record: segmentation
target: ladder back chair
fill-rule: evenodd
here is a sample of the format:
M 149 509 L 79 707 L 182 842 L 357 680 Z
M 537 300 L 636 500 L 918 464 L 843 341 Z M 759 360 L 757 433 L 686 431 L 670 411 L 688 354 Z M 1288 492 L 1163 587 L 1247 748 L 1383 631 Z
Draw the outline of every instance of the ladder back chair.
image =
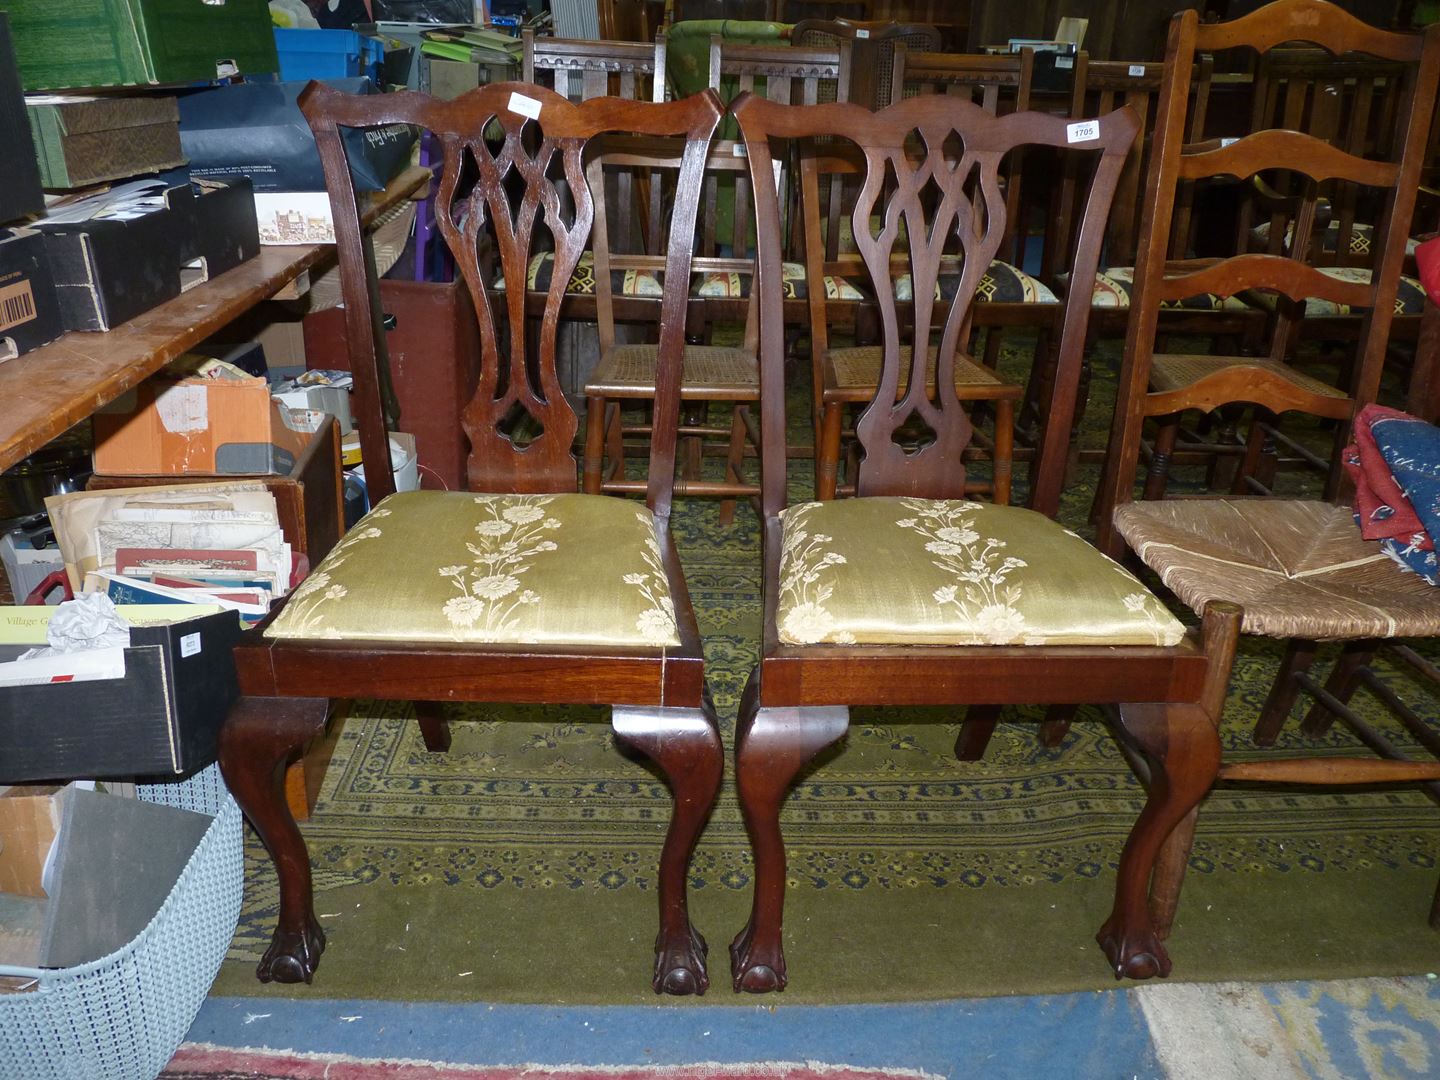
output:
M 582 257 L 595 215 L 585 163 L 588 149 L 609 133 L 683 140 L 676 196 L 667 208 L 667 281 L 687 281 L 707 143 L 724 110 L 711 92 L 665 104 L 598 98 L 577 104 L 523 82 L 486 85 L 448 103 L 410 92 L 357 98 L 311 83 L 300 104 L 315 133 L 335 217 L 355 402 L 372 499 L 377 503 L 290 596 L 245 636 L 235 655 L 242 695 L 222 729 L 220 759 L 225 778 L 279 868 L 281 904 L 275 936 L 256 972 L 261 981 L 310 981 L 326 942 L 314 914 L 308 854 L 283 797 L 283 769 L 323 725 L 332 700 L 357 697 L 422 702 L 433 722 L 443 701 L 610 705 L 615 739 L 648 755 L 663 770 L 674 793 L 674 812 L 661 857 L 654 988 L 675 994 L 705 991 L 704 942 L 689 926 L 685 868 L 718 789 L 723 763 L 718 728 L 704 689 L 701 645 L 669 527 L 686 290 L 668 290 L 660 305 L 660 363 L 648 487 L 644 502 L 579 493 L 572 445 L 579 424 L 559 385 L 555 368 L 556 331 L 566 283 Z M 439 227 L 474 300 L 481 351 L 479 388 L 464 410 L 469 492 L 394 492 L 381 402 L 388 364 L 374 271 L 362 238 L 340 129 L 414 123 L 434 135 L 444 155 L 437 197 Z M 521 280 L 541 233 L 553 240 L 555 266 L 538 331 L 526 316 L 524 291 L 490 292 L 479 255 L 488 244 L 511 281 Z
M 1128 572 L 1055 523 L 1067 432 L 1051 429 L 1041 447 L 1032 510 L 968 502 L 962 455 L 973 429 L 952 386 L 973 297 L 1007 228 L 1000 182 L 1004 157 L 1020 145 L 1064 148 L 1094 161 L 1076 258 L 1077 273 L 1094 274 L 1107 210 L 1138 123 L 1126 108 L 1097 122 L 1093 139 L 1069 144 L 1066 119 L 1033 112 L 997 117 L 969 101 L 929 94 L 873 112 L 851 103 L 793 109 L 750 96 L 735 103 L 756 192 L 762 383 L 763 624 L 761 657 L 742 698 L 736 749 L 737 787 L 757 866 L 751 921 L 730 947 L 735 989 L 759 992 L 782 989 L 788 981 L 781 936 L 786 872 L 778 811 L 798 770 L 846 732 L 850 705 L 999 704 L 1075 700 L 1122 702 L 1121 725 L 1161 775 L 1122 853 L 1115 907 L 1098 937 L 1115 970 L 1136 977 L 1168 972 L 1170 965 L 1148 905 L 1168 887 L 1149 872 L 1161 843 L 1209 785 L 1219 753 L 1215 719 L 1234 644 L 1236 614 L 1218 606 L 1206 614 L 1203 637 L 1186 631 Z M 823 137 L 854 144 L 865 165 L 851 221 L 881 317 L 883 349 L 880 379 L 856 430 L 863 450 L 856 499 L 786 505 L 783 273 L 772 168 L 794 142 Z M 1061 412 L 1075 389 L 1089 308 L 1086 298 L 1067 304 L 1055 392 Z M 936 302 L 941 238 L 953 235 L 962 241 L 961 279 L 952 297 Z M 892 258 L 905 262 L 917 283 L 912 316 L 904 316 L 890 286 Z M 918 449 L 900 433 L 917 424 L 931 433 Z M 931 379 L 927 355 L 933 327 L 941 331 Z
M 1394 566 L 1376 541 L 1363 541 L 1350 507 L 1321 500 L 1216 497 L 1130 502 L 1141 425 L 1145 417 L 1239 401 L 1256 403 L 1277 413 L 1289 408 L 1319 409 L 1346 426 L 1359 405 L 1373 400 L 1394 311 L 1396 291 L 1423 148 L 1440 79 L 1440 25 L 1416 36 L 1374 29 L 1322 0 L 1281 0 L 1233 22 L 1201 26 L 1194 11 L 1179 13 L 1171 23 L 1161 121 L 1148 183 L 1131 328 L 1127 340 L 1106 481 L 1112 510 L 1099 524 L 1101 548 L 1119 556 L 1128 546 L 1184 604 L 1197 611 L 1219 601 L 1243 607 L 1242 632 L 1287 641 L 1277 679 L 1255 725 L 1255 742 L 1272 744 L 1300 690 L 1314 688 L 1306 673 L 1321 643 L 1440 635 L 1440 602 L 1433 587 Z M 1180 146 L 1183 88 L 1197 52 L 1242 47 L 1265 50 L 1299 39 L 1339 55 L 1356 50 L 1405 65 L 1407 86 L 1398 111 L 1395 161 L 1377 161 L 1349 153 L 1311 134 L 1266 128 L 1224 145 Z M 1384 203 L 1375 232 L 1377 267 L 1369 283 L 1335 280 L 1298 257 L 1249 251 L 1187 276 L 1169 277 L 1161 263 L 1177 178 L 1217 173 L 1245 179 L 1276 166 L 1304 174 L 1316 182 L 1339 178 L 1382 190 Z M 1183 358 L 1191 378 L 1173 386 L 1153 376 L 1163 358 L 1152 351 L 1159 303 L 1196 289 L 1236 291 L 1264 287 L 1298 302 L 1312 295 L 1365 308 L 1356 382 L 1348 395 L 1284 368 L 1279 358 Z M 1440 778 L 1440 763 L 1327 757 L 1271 759 L 1220 765 L 1220 779 L 1307 783 L 1366 784 Z M 1309 251 L 1315 222 L 1312 205 L 1296 219 L 1293 247 Z M 1166 875 L 1179 881 L 1189 855 L 1188 843 L 1168 846 Z

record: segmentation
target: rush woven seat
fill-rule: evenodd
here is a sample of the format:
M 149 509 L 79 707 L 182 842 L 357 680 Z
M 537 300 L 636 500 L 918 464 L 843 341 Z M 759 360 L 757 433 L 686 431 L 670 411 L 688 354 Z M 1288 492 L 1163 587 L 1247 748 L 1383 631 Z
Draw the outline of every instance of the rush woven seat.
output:
M 1380 543 L 1361 540 L 1350 509 L 1313 500 L 1216 500 L 1137 501 L 1116 509 L 1115 526 L 1128 545 L 1188 607 L 1200 611 L 1211 600 L 1230 600 L 1243 605 L 1242 633 L 1316 641 L 1432 635 L 1440 621 L 1440 593 L 1414 574 L 1405 572 L 1380 550 Z
M 756 400 L 759 393 L 758 365 L 754 355 L 738 348 L 687 345 L 684 352 L 681 392 L 682 400 L 721 396 L 725 400 Z M 600 360 L 587 384 L 587 392 L 612 397 L 653 398 L 658 350 L 656 345 L 624 345 L 615 347 Z

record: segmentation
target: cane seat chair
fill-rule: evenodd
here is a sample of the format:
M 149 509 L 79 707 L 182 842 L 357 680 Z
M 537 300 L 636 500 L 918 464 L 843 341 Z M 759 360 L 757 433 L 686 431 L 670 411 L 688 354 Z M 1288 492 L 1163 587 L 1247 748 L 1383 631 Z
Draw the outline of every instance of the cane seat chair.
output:
M 1416 36 L 1376 30 L 1322 0 L 1281 0 L 1233 22 L 1202 26 L 1193 11 L 1172 20 L 1166 61 L 1169 74 L 1149 179 L 1130 333 L 1127 337 L 1106 485 L 1113 510 L 1099 523 L 1100 547 L 1119 557 L 1128 546 L 1180 600 L 1195 610 L 1225 600 L 1243 607 L 1242 632 L 1288 641 L 1278 677 L 1255 725 L 1256 743 L 1273 743 L 1307 677 L 1318 643 L 1440 635 L 1440 597 L 1418 577 L 1400 572 L 1373 542 L 1362 541 L 1350 507 L 1317 500 L 1201 498 L 1130 502 L 1142 420 L 1185 407 L 1212 408 L 1239 399 L 1279 412 L 1292 407 L 1318 411 L 1347 426 L 1359 404 L 1373 400 L 1388 338 L 1424 142 L 1440 82 L 1440 26 Z M 1392 161 L 1367 160 L 1305 133 L 1267 128 L 1223 146 L 1183 148 L 1173 134 L 1181 128 L 1183 87 L 1197 52 L 1239 47 L 1265 50 L 1298 39 L 1339 55 L 1358 50 L 1403 65 L 1407 86 L 1396 111 L 1396 152 Z M 1301 259 L 1270 253 L 1244 253 L 1188 278 L 1168 279 L 1159 266 L 1177 178 L 1215 172 L 1245 178 L 1277 165 L 1319 179 L 1335 178 L 1379 188 L 1383 195 L 1375 273 L 1369 284 L 1335 282 Z M 1153 343 L 1159 303 L 1193 288 L 1235 290 L 1262 287 L 1298 302 L 1312 294 L 1365 308 L 1354 389 L 1348 393 L 1313 384 L 1275 357 L 1260 360 L 1163 358 L 1165 370 L 1186 369 L 1190 377 L 1165 382 Z M 1221 764 L 1220 778 L 1308 783 L 1366 784 L 1440 778 L 1440 763 L 1326 757 Z M 1178 881 L 1189 855 L 1187 843 L 1167 847 L 1167 874 Z M 1308 251 L 1315 219 L 1309 212 L 1296 221 L 1295 246 Z
M 837 48 L 842 41 L 850 43 L 852 64 L 848 99 L 877 109 L 891 103 L 894 77 L 894 59 L 896 47 L 902 45 L 912 53 L 940 53 L 943 48 L 943 36 L 936 27 L 920 23 L 904 23 L 877 20 L 863 21 L 840 19 L 804 19 L 791 28 L 791 44 L 803 48 Z M 835 100 L 834 95 L 825 95 L 823 87 L 821 101 Z
M 755 892 L 750 922 L 730 947 L 735 988 L 757 992 L 781 989 L 788 981 L 781 936 L 786 872 L 778 812 L 789 785 L 807 760 L 845 735 L 850 704 L 995 704 L 1062 700 L 1125 701 L 1122 723 L 1169 781 L 1156 785 L 1121 858 L 1116 907 L 1099 938 L 1115 970 L 1138 977 L 1170 970 L 1149 911 L 1150 868 L 1160 843 L 1210 780 L 1209 763 L 1219 758 L 1213 688 L 1226 680 L 1235 619 L 1218 607 L 1207 614 L 1202 645 L 1125 571 L 1055 523 L 1067 432 L 1051 429 L 1042 445 L 1030 509 L 968 502 L 962 454 L 973 430 L 954 386 L 974 294 L 1006 228 L 999 182 L 1005 155 L 1018 146 L 1067 147 L 1065 119 L 1031 112 L 996 117 L 975 103 L 929 94 L 873 112 L 851 103 L 789 108 L 751 96 L 734 103 L 755 185 L 759 248 L 764 616 L 761 657 L 742 699 L 736 750 L 737 790 L 755 854 Z M 863 155 L 859 198 L 849 215 L 882 321 L 881 375 L 856 430 L 862 450 L 856 499 L 786 505 L 783 286 L 777 196 L 765 179 L 791 143 L 825 137 Z M 1095 162 L 1077 252 L 1079 273 L 1094 274 L 1106 212 L 1136 127 L 1134 113 L 1124 108 L 1097 122 L 1096 138 L 1069 148 Z M 1067 304 L 1055 396 L 1074 395 L 1089 297 Z M 936 301 L 941 236 L 960 236 L 960 282 L 952 296 Z M 916 282 L 912 316 L 905 318 L 890 286 L 892 258 L 907 264 Z M 932 327 L 941 330 L 933 381 L 926 371 Z M 917 446 L 902 434 L 918 424 L 931 433 Z
M 705 695 L 700 641 L 669 527 L 686 290 L 671 289 L 659 304 L 661 355 L 648 488 L 644 502 L 579 493 L 572 445 L 579 423 L 561 391 L 555 368 L 556 327 L 566 280 L 583 252 L 595 213 L 584 160 L 592 144 L 612 133 L 683 141 L 680 177 L 667 211 L 667 281 L 687 281 L 705 154 L 723 109 L 710 92 L 667 104 L 599 98 L 577 104 L 523 82 L 486 85 L 447 103 L 409 92 L 357 98 L 311 83 L 300 104 L 315 133 L 334 213 L 359 427 L 374 507 L 235 651 L 241 694 L 221 732 L 220 763 L 227 782 L 279 867 L 281 902 L 277 930 L 256 972 L 262 981 L 310 981 L 325 941 L 314 911 L 307 851 L 282 794 L 283 769 L 322 725 L 332 698 L 611 705 L 615 739 L 648 755 L 666 773 L 676 805 L 661 858 L 655 989 L 679 994 L 705 990 L 704 943 L 688 923 L 685 880 L 687 861 L 718 790 L 723 761 L 715 717 Z M 434 135 L 444 153 L 437 197 L 439 226 L 472 295 L 480 332 L 480 388 L 464 409 L 469 492 L 394 492 L 381 405 L 387 363 L 373 267 L 366 258 L 340 129 L 414 124 Z M 548 286 L 544 319 L 533 337 L 522 291 L 489 292 L 478 256 L 488 245 L 511 280 L 520 279 L 541 230 L 550 232 L 558 273 Z

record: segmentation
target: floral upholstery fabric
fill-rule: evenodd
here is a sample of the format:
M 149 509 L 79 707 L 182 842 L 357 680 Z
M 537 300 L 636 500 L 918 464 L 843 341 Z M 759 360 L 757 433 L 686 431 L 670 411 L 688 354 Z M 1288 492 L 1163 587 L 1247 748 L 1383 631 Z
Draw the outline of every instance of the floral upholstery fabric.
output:
M 692 295 L 701 298 L 742 299 L 749 296 L 751 274 L 738 272 L 707 272 L 693 276 Z M 807 275 L 803 263 L 783 262 L 782 267 L 783 295 L 785 299 L 803 299 L 808 297 Z M 827 300 L 846 301 L 857 301 L 865 299 L 865 293 L 847 278 L 826 275 L 824 279 Z
M 1372 251 L 1374 230 L 1372 225 L 1361 223 L 1352 223 L 1350 235 L 1349 253 L 1353 255 L 1368 255 Z M 1322 252 L 1332 254 L 1338 249 L 1340 226 L 1338 221 L 1330 221 L 1319 236 Z M 1252 237 L 1262 245 L 1269 240 L 1271 222 L 1264 222 L 1250 230 Z M 1420 242 L 1413 238 L 1406 238 L 1406 257 L 1413 257 Z M 1288 249 L 1293 233 L 1293 223 L 1288 223 L 1285 232 L 1285 244 Z
M 1134 285 L 1134 267 L 1110 267 L 1097 272 L 1092 299 L 1092 308 L 1128 309 L 1131 304 L 1131 296 Z M 1215 294 L 1205 293 L 1174 301 L 1161 301 L 1162 309 L 1208 310 L 1215 311 L 1223 310 L 1244 311 L 1250 308 L 1240 297 L 1222 297 Z
M 987 645 L 1016 644 L 1174 645 L 1183 637 L 1184 627 L 1134 576 L 1073 533 L 1038 513 L 1020 508 L 956 500 L 866 497 L 795 505 L 782 514 L 783 533 L 777 616 L 779 638 L 783 643 Z
M 611 270 L 611 288 L 616 295 L 634 297 L 657 298 L 663 296 L 662 275 L 642 270 Z M 586 250 L 581 255 L 567 285 L 566 292 L 573 295 L 593 295 L 596 290 L 593 251 Z M 527 270 L 527 291 L 548 292 L 553 271 L 554 255 L 551 251 L 531 256 Z M 493 286 L 498 291 L 505 291 L 506 283 L 502 275 Z
M 561 645 L 667 646 L 679 644 L 673 604 L 651 513 L 637 503 L 599 495 L 488 495 L 459 492 L 419 491 L 393 494 L 358 522 L 292 595 L 265 635 L 272 638 Z
M 1036 278 L 1004 261 L 994 260 L 978 285 L 975 300 L 979 302 L 1014 303 L 1058 303 L 1058 299 L 1050 289 Z M 952 301 L 958 289 L 961 275 L 941 273 L 937 281 L 936 300 Z M 905 302 L 913 299 L 913 287 L 911 275 L 906 273 L 895 280 L 895 294 L 898 301 Z
M 1395 315 L 1420 315 L 1424 309 L 1425 293 L 1418 279 L 1401 275 L 1397 290 L 1394 308 Z M 1304 317 L 1330 317 L 1361 313 L 1366 309 L 1310 296 L 1305 301 Z M 1321 267 L 1319 272 L 1341 281 L 1370 285 L 1373 271 L 1363 267 Z M 1272 311 L 1277 307 L 1277 293 L 1265 290 L 1249 290 L 1244 295 L 1246 300 L 1257 307 Z

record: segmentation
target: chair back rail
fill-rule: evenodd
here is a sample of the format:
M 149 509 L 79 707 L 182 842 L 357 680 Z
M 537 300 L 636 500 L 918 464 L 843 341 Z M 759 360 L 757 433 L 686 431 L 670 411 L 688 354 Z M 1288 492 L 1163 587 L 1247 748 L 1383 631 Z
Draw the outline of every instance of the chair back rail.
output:
M 593 139 L 607 133 L 684 139 L 684 150 L 671 209 L 665 281 L 688 283 L 701 177 L 711 136 L 724 110 L 709 90 L 678 102 L 656 103 L 604 98 L 574 103 L 544 88 L 518 82 L 485 85 L 449 102 L 410 92 L 359 97 L 312 83 L 300 97 L 301 108 L 315 133 L 333 209 L 359 427 L 372 501 L 395 490 L 378 390 L 388 359 L 379 320 L 378 285 L 362 230 L 340 129 L 406 122 L 430 131 L 442 147 L 443 167 L 436 197 L 436 220 L 468 287 L 480 327 L 481 368 L 478 391 L 461 415 L 471 446 L 467 473 L 471 490 L 501 492 L 557 492 L 577 490 L 577 469 L 572 447 L 579 422 L 563 394 L 555 369 L 556 330 L 565 289 L 587 243 L 594 218 L 594 201 L 584 174 L 585 154 Z M 686 288 L 667 288 L 660 309 L 659 364 L 647 503 L 658 515 L 669 515 L 672 493 Z M 554 239 L 554 262 L 536 341 L 525 313 L 527 266 L 540 228 Z M 507 283 L 503 313 L 495 312 L 480 261 L 480 247 L 492 243 Z M 522 443 L 512 437 L 518 424 L 539 432 Z
M 1214 403 L 1219 381 L 1234 391 L 1228 400 L 1241 400 L 1274 412 L 1297 408 L 1296 383 L 1254 368 L 1221 371 L 1197 380 L 1186 392 L 1147 396 L 1160 304 L 1203 289 L 1230 296 L 1251 288 L 1270 289 L 1298 305 L 1310 294 L 1365 307 L 1348 401 L 1352 410 L 1375 399 L 1392 322 L 1407 233 L 1440 78 L 1440 25 L 1417 35 L 1374 29 L 1324 0 L 1280 0 L 1232 22 L 1202 25 L 1195 11 L 1180 12 L 1171 21 L 1167 45 L 1167 79 L 1162 92 L 1144 203 L 1132 301 L 1106 470 L 1100 492 L 1102 545 L 1113 552 L 1118 544 L 1109 520 L 1112 507 L 1129 499 L 1145 416 Z M 1262 53 L 1295 42 L 1315 46 L 1338 58 L 1357 52 L 1403 64 L 1405 84 L 1396 108 L 1391 160 L 1373 160 L 1308 132 L 1272 127 L 1254 130 L 1239 139 L 1187 145 L 1187 97 L 1199 54 L 1246 46 Z M 1247 181 L 1265 170 L 1287 170 L 1313 185 L 1336 179 L 1380 189 L 1382 210 L 1375 227 L 1371 281 L 1356 288 L 1336 288 L 1305 269 L 1281 263 L 1302 263 L 1310 246 L 1315 217 L 1314 199 L 1303 200 L 1295 217 L 1289 253 L 1239 254 L 1199 273 L 1166 276 L 1166 257 L 1179 183 L 1219 175 Z M 1306 392 L 1300 406 L 1321 416 L 1333 412 L 1334 400 Z M 1283 318 L 1272 336 L 1271 358 L 1283 361 L 1289 342 Z M 1300 108 L 1293 100 L 1285 105 L 1286 115 L 1294 118 Z M 1245 376 L 1243 389 L 1237 385 L 1236 374 Z M 1195 406 L 1184 400 L 1193 391 Z
M 955 358 L 963 343 L 976 289 L 998 250 L 1008 222 L 1000 181 L 1006 156 L 1029 145 L 1085 152 L 1095 163 L 1081 221 L 1076 272 L 1094 274 L 1110 202 L 1139 120 L 1125 107 L 1100 120 L 1097 139 L 1071 144 L 1065 118 L 1022 111 L 999 117 L 963 98 L 929 93 L 873 113 L 856 104 L 830 104 L 798 110 L 746 95 L 731 107 L 742 128 L 756 199 L 759 245 L 757 290 L 760 296 L 763 513 L 769 518 L 785 506 L 784 343 L 778 201 L 771 172 L 782 142 L 800 144 L 802 154 L 832 152 L 812 141 L 822 137 L 852 144 L 864 160 L 851 225 L 881 320 L 882 368 L 875 394 L 855 425 L 863 456 L 857 483 L 860 495 L 914 495 L 933 498 L 964 497 L 965 477 L 960 458 L 973 432 L 954 387 Z M 1089 309 L 1089 295 L 1073 291 L 1067 304 L 1050 415 L 1072 415 Z M 1058 501 L 1068 433 L 1051 424 L 1040 452 L 1032 505 L 1052 515 Z M 953 300 L 935 300 L 946 247 L 958 243 L 959 282 Z M 891 275 L 897 254 L 912 276 L 914 301 L 902 322 Z M 917 450 L 900 445 L 896 432 L 913 422 L 927 427 L 931 437 Z M 940 334 L 932 398 L 926 368 L 932 331 Z M 908 373 L 901 374 L 903 347 L 911 347 Z

